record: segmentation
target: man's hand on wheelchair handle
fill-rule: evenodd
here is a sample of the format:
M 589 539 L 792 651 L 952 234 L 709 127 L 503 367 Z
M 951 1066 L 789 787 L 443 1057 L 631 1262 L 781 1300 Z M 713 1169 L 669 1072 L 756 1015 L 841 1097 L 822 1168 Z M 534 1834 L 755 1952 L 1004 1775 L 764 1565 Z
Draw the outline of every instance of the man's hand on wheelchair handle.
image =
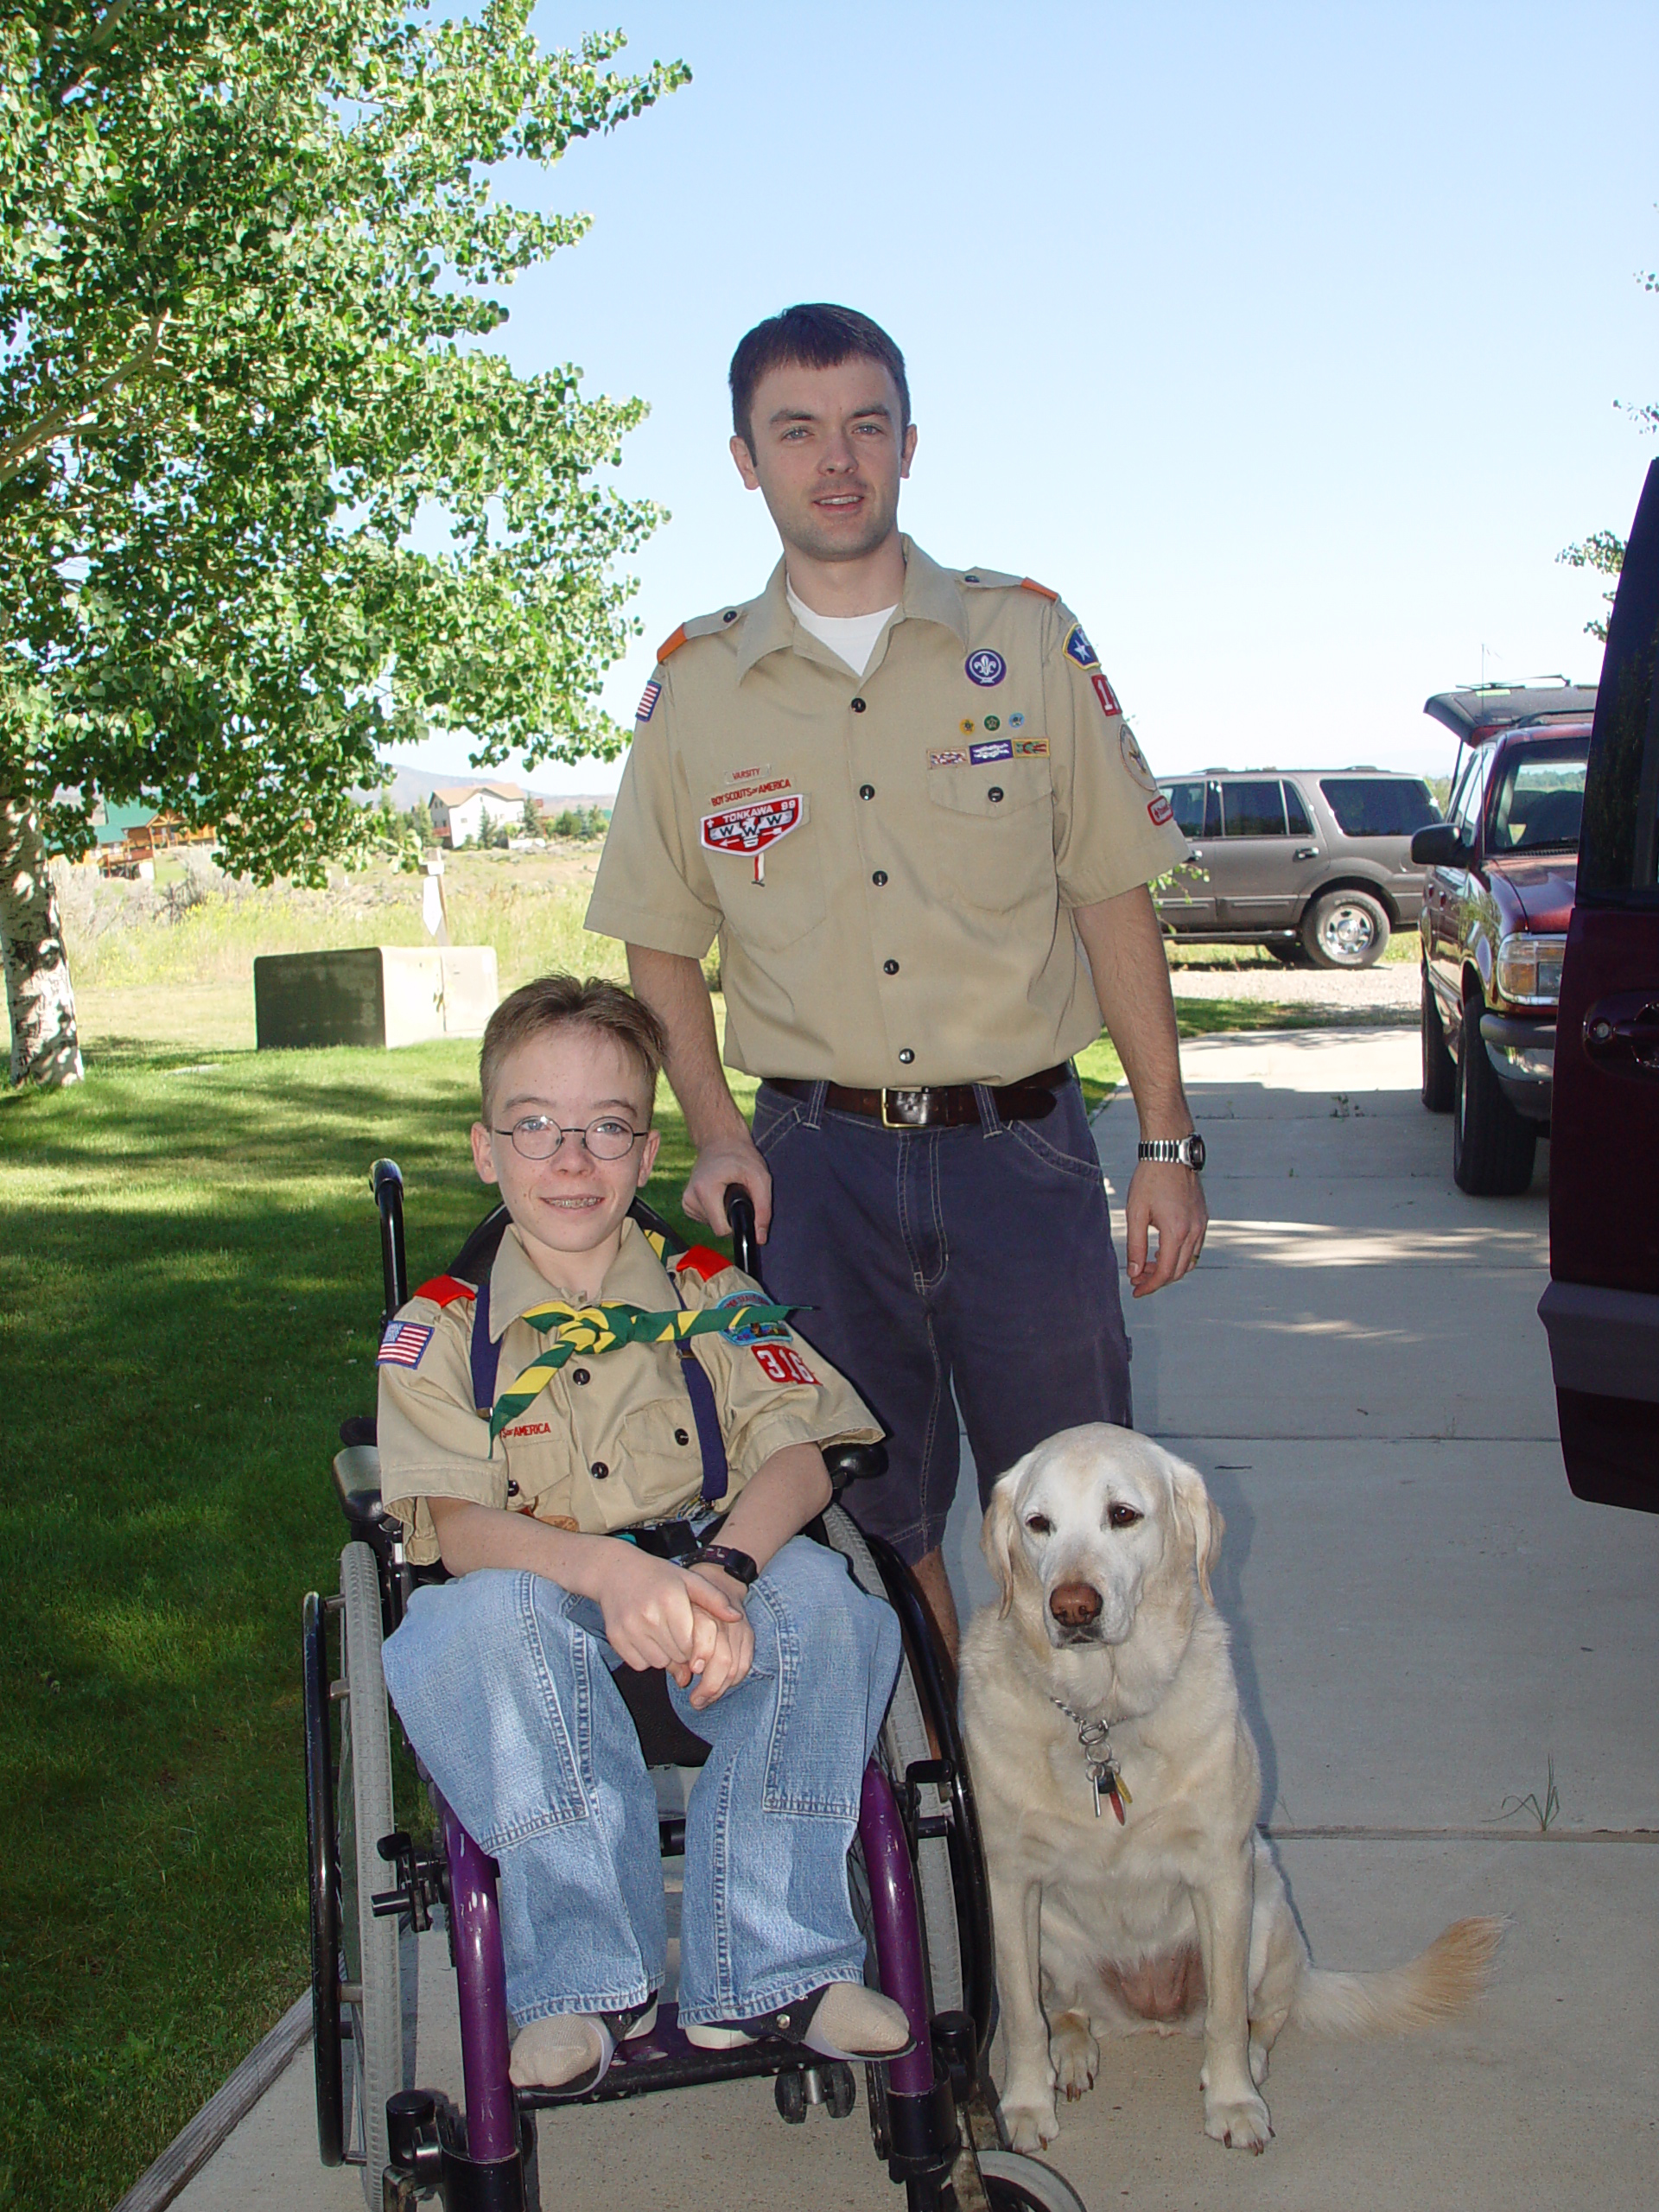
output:
M 730 1185 L 741 1185 L 748 1191 L 755 1208 L 757 1242 L 765 1244 L 772 1213 L 772 1179 L 765 1161 L 746 1134 L 742 1138 L 725 1137 L 701 1149 L 683 1193 L 683 1209 L 690 1217 L 703 1222 L 719 1235 L 730 1234 L 723 1193 Z

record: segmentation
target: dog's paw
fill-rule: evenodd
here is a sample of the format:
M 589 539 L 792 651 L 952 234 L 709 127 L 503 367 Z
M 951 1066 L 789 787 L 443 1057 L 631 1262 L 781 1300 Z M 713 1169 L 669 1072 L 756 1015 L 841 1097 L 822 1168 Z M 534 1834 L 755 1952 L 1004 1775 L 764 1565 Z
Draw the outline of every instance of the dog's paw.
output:
M 1230 2100 L 1205 2095 L 1205 2133 L 1230 2148 L 1245 2148 L 1260 2156 L 1273 2133 L 1266 2104 L 1257 2096 Z
M 1078 2013 L 1070 2012 L 1058 2015 L 1051 2025 L 1050 2054 L 1055 2073 L 1057 2089 L 1069 2101 L 1077 2101 L 1095 2084 L 1099 2063 L 1099 2046 L 1085 2018 Z
M 1052 2096 L 1044 2103 L 1029 2102 L 1012 2103 L 1004 2098 L 1001 2108 L 1011 2149 L 1030 2152 L 1040 2152 L 1055 2139 L 1060 2130 L 1055 2101 Z

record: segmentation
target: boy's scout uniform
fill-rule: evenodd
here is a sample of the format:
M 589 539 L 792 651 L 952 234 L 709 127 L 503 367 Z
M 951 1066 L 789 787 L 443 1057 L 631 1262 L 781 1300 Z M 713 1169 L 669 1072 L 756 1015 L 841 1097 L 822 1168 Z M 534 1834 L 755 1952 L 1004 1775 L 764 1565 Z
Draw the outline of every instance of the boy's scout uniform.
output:
M 489 1274 L 489 1331 L 499 1344 L 492 1408 L 474 1407 L 472 1332 L 478 1304 L 470 1287 L 446 1276 L 423 1286 L 388 1325 L 379 1355 L 378 1440 L 386 1510 L 404 1523 L 410 1560 L 429 1564 L 441 1555 L 428 1498 L 454 1497 L 520 1512 L 566 1529 L 597 1535 L 693 1511 L 701 1503 L 703 1471 L 693 1410 L 675 1341 L 625 1343 L 601 1351 L 569 1349 L 550 1376 L 543 1373 L 558 1328 L 535 1327 L 523 1317 L 561 1299 L 508 1227 Z M 779 1321 L 745 1324 L 734 1312 L 732 1330 L 696 1334 L 686 1340 L 710 1381 L 729 1465 L 727 1491 L 712 1506 L 726 1510 L 747 1482 L 777 1451 L 796 1443 L 874 1442 L 881 1433 L 842 1377 Z M 696 1247 L 663 1263 L 636 1223 L 628 1221 L 598 1302 L 668 1318 L 766 1297 L 721 1255 Z M 575 1308 L 579 1343 L 603 1338 L 592 1308 Z M 492 1446 L 492 1413 L 505 1415 Z
M 1181 861 L 1186 849 L 1081 625 L 1044 587 L 986 570 L 944 571 L 907 539 L 903 602 L 859 677 L 790 612 L 782 562 L 758 600 L 689 622 L 667 642 L 645 695 L 586 920 L 591 931 L 699 959 L 719 936 L 728 1063 L 752 1073 L 871 1087 L 1015 1082 L 1065 1059 L 1099 1036 L 1101 1019 L 1080 942 L 1058 915 L 1146 883 Z
M 1128 1357 L 1106 1199 L 1078 1087 L 1063 1064 L 1100 1035 L 1101 1015 L 1082 944 L 1065 912 L 1141 887 L 1181 861 L 1186 848 L 1081 624 L 1044 586 L 983 569 L 944 571 L 906 538 L 903 599 L 861 677 L 794 619 L 781 562 L 759 599 L 689 622 L 665 644 L 645 691 L 586 920 L 589 929 L 667 953 L 700 958 L 719 938 L 727 1062 L 763 1077 L 753 1133 L 774 1178 L 766 1274 L 772 1295 L 810 1306 L 810 1337 L 855 1383 L 888 1432 L 888 1475 L 849 1494 L 855 1512 L 913 1562 L 939 1546 L 957 1478 L 959 1406 L 982 1489 L 1047 1433 L 1086 1421 L 1129 1421 Z M 943 1098 L 934 1087 L 987 1086 Z

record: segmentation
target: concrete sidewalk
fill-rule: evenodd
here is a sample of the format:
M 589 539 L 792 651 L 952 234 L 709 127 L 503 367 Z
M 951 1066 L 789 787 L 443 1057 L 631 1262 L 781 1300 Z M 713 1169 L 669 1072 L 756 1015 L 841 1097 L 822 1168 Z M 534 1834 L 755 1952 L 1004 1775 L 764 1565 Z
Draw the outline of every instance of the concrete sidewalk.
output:
M 1541 2198 L 1599 2212 L 1651 2202 L 1659 2132 L 1654 1990 L 1659 1984 L 1659 1736 L 1651 1688 L 1659 1641 L 1659 1521 L 1575 1503 L 1560 1469 L 1545 1338 L 1533 1311 L 1547 1273 L 1546 1147 L 1533 1192 L 1517 1201 L 1471 1201 L 1451 1185 L 1449 1125 L 1419 1105 L 1415 1034 L 1382 1030 L 1216 1038 L 1185 1048 L 1195 1113 L 1207 1136 L 1212 1229 L 1202 1268 L 1188 1283 L 1131 1307 L 1137 1421 L 1202 1468 L 1229 1523 L 1217 1587 L 1267 1776 L 1263 1805 L 1317 1961 L 1351 1968 L 1391 1964 L 1465 1912 L 1510 1916 L 1493 1993 L 1471 2018 L 1425 2037 L 1351 2044 L 1286 2035 L 1267 2086 L 1277 2139 L 1258 2161 L 1202 2137 L 1196 2043 L 1146 2037 L 1116 2044 L 1050 2154 L 1096 2212 L 1273 2207 L 1273 2212 L 1500 2212 Z M 864 2115 L 785 2130 L 765 2083 L 736 2083 L 686 2102 L 575 2112 L 543 2123 L 543 2201 L 640 2212 L 706 2202 L 738 2212 L 809 2212 L 899 2202 L 871 2154 Z M 177 2202 L 192 2212 L 362 2205 L 356 2176 L 315 2166 L 308 2046 Z M 423 1955 L 423 2082 L 459 2087 L 446 1968 L 429 1941 Z M 1101 1154 L 1115 1194 L 1127 1189 L 1137 1128 L 1127 1096 L 1100 1117 Z M 951 1531 L 952 1569 L 974 1602 L 988 1591 L 966 1491 Z M 1547 1835 L 1517 1799 L 1546 1800 L 1551 1762 L 1560 1808 Z

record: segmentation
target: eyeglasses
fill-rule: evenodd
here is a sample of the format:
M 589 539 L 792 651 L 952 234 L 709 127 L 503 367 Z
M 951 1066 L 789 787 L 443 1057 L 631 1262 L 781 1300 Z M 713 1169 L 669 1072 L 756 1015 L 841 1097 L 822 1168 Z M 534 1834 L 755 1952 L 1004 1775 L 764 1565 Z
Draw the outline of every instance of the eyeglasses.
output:
M 557 1154 L 566 1136 L 580 1136 L 588 1154 L 596 1160 L 609 1161 L 622 1160 L 647 1132 L 636 1130 L 625 1122 L 611 1117 L 598 1119 L 583 1128 L 564 1128 L 540 1116 L 522 1119 L 508 1129 L 494 1129 L 492 1134 L 509 1139 L 520 1155 L 537 1163 Z

